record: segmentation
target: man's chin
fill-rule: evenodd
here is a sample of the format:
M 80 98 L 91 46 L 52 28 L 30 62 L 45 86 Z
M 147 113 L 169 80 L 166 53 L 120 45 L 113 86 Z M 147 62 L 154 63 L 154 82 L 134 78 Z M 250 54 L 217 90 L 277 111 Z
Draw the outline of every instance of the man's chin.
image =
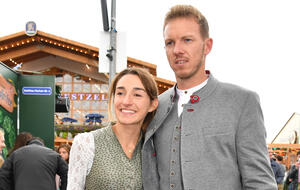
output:
M 190 75 L 186 73 L 177 73 L 176 76 L 177 79 L 184 80 L 191 78 L 191 75 Z

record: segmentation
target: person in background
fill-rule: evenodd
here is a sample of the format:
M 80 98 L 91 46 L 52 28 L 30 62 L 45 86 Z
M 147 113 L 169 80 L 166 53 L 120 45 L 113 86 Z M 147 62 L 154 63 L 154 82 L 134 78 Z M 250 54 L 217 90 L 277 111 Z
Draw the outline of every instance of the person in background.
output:
M 297 155 L 297 160 L 295 165 L 291 167 L 290 172 L 289 170 L 289 175 L 287 177 L 288 183 L 289 181 L 288 190 L 297 190 L 298 188 L 298 174 L 299 174 L 298 172 L 300 164 L 300 151 L 298 151 L 296 155 Z
M 62 144 L 58 147 L 57 151 L 64 160 L 68 163 L 69 163 L 69 158 L 71 146 L 68 144 Z M 57 190 L 60 190 L 61 182 L 59 175 L 56 175 L 56 184 Z
M 283 183 L 284 176 L 284 172 L 282 170 L 281 166 L 276 160 L 276 155 L 271 148 L 268 149 L 270 161 L 272 170 L 273 170 L 274 175 L 278 188 L 279 189 Z
M 278 184 L 278 188 L 279 190 L 283 190 L 283 186 L 285 178 L 286 168 L 286 167 L 283 162 L 283 157 L 280 155 L 277 154 L 275 155 L 276 161 L 280 166 L 281 168 L 281 173 L 282 173 L 284 177 L 282 179 Z
M 21 147 L 13 152 L 11 154 L 6 160 L 3 166 L 0 170 L 0 190 L 7 190 L 11 189 L 18 190 L 56 190 L 55 175 L 58 174 L 61 178 L 61 190 L 65 190 L 67 183 L 67 176 L 68 168 L 67 164 L 57 152 L 44 146 L 43 140 L 38 137 L 33 137 L 27 144 L 26 146 Z
M 19 148 L 25 146 L 29 140 L 30 141 L 32 138 L 32 134 L 28 132 L 21 132 L 16 138 L 14 145 L 10 151 L 9 152 L 7 156 L 8 158 L 12 153 L 13 152 Z
M 127 189 L 142 190 L 141 157 L 141 149 L 143 141 L 143 136 L 148 124 L 152 119 L 158 104 L 158 90 L 154 78 L 148 71 L 138 68 L 127 68 L 116 75 L 109 89 L 109 100 L 108 111 L 111 123 L 106 127 L 87 133 L 80 134 L 75 137 L 72 145 L 69 162 L 68 183 L 67 190 L 85 190 L 108 189 Z
M 71 146 L 68 144 L 62 144 L 58 147 L 57 151 L 66 162 L 69 163 L 69 158 Z
M 1 167 L 4 162 L 4 160 L 2 156 L 2 149 L 6 147 L 5 142 L 5 134 L 3 129 L 1 127 L 0 130 L 0 169 Z
M 177 84 L 159 96 L 159 106 L 155 117 L 149 126 L 146 134 L 142 157 L 143 179 L 144 190 L 150 190 L 159 189 L 164 190 L 168 189 L 177 190 L 190 189 L 213 190 L 248 190 L 252 189 L 267 190 L 276 190 L 277 186 L 270 165 L 266 142 L 266 133 L 258 95 L 254 92 L 232 84 L 219 82 L 210 72 L 205 70 L 206 58 L 212 49 L 213 41 L 209 36 L 209 28 L 206 18 L 195 7 L 188 5 L 176 5 L 170 9 L 164 20 L 163 33 L 166 54 L 170 65 L 175 74 Z

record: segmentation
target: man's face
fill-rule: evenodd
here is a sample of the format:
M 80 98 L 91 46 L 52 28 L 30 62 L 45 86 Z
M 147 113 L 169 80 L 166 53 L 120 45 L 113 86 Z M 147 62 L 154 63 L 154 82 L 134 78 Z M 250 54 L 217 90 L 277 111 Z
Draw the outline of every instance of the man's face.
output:
M 270 159 L 275 157 L 272 155 L 274 154 L 272 149 L 268 149 L 269 157 Z
M 200 33 L 200 27 L 194 18 L 176 18 L 169 21 L 164 30 L 164 34 L 166 54 L 170 65 L 174 72 L 177 80 L 183 80 L 194 79 L 198 80 L 205 75 L 205 56 L 210 52 L 212 45 L 212 39 L 208 38 L 207 39 L 203 39 Z
M 0 154 L 2 151 L 2 149 L 6 147 L 5 143 L 5 139 L 4 136 L 0 135 Z

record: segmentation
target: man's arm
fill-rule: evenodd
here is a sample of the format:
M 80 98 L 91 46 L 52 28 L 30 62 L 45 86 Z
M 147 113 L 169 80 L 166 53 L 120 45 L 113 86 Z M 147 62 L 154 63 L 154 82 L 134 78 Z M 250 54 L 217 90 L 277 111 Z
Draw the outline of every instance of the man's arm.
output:
M 10 156 L 9 156 L 0 169 L 0 190 L 8 190 L 12 189 L 13 185 L 13 154 Z
M 277 190 L 277 186 L 273 172 L 270 165 L 270 161 L 268 157 L 268 153 L 266 143 L 266 133 L 264 125 L 263 117 L 260 105 L 258 96 L 254 93 L 250 92 L 245 102 L 239 121 L 236 137 L 237 140 L 236 143 L 239 169 L 241 173 L 242 180 L 243 190 L 253 189 L 268 190 Z
M 60 176 L 61 182 L 60 190 L 66 190 L 67 186 L 67 182 L 68 168 L 68 164 L 63 159 L 61 156 L 58 156 L 58 169 L 57 174 Z

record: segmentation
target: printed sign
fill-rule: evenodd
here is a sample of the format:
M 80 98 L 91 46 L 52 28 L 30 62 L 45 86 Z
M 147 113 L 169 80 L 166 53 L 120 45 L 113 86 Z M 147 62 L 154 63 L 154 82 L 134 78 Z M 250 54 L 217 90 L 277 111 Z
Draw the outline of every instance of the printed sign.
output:
M 52 90 L 51 87 L 23 87 L 22 90 L 22 94 L 25 95 L 50 95 L 52 94 Z
M 0 74 L 0 104 L 3 108 L 12 113 L 13 112 L 13 108 L 17 106 L 16 105 L 14 101 L 14 95 L 17 94 L 15 88 L 13 84 L 9 82 Z
M 36 35 L 37 32 L 36 23 L 32 21 L 30 21 L 26 23 L 26 28 L 25 32 L 28 36 L 32 36 Z
M 94 101 L 107 100 L 107 93 L 73 93 L 69 94 L 63 93 L 62 94 L 63 97 L 67 97 L 71 100 L 81 100 Z

